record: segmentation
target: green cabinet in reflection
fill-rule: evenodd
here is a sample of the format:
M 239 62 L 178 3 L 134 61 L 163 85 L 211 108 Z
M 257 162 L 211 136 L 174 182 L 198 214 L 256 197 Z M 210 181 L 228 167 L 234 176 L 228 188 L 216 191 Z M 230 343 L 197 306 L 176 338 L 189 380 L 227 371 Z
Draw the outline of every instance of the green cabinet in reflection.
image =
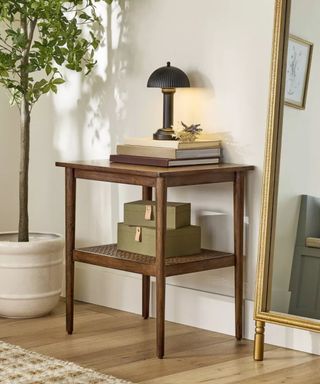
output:
M 307 195 L 302 195 L 301 200 L 299 217 L 296 240 L 295 248 L 292 267 L 290 285 L 289 289 L 291 294 L 289 309 L 290 314 L 316 319 L 320 319 L 320 198 Z

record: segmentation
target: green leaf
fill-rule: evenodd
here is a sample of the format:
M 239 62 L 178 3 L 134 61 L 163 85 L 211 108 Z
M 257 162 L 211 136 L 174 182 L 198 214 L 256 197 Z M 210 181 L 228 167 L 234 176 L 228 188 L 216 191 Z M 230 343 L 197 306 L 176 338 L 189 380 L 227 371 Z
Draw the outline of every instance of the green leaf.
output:
M 57 85 L 65 83 L 65 80 L 61 78 L 57 78 L 53 80 L 53 84 L 56 84 Z
M 79 18 L 83 20 L 90 20 L 90 16 L 88 14 L 84 13 L 80 14 Z
M 49 83 L 43 87 L 42 90 L 43 93 L 48 93 L 51 89 L 51 84 Z
M 57 93 L 57 86 L 55 84 L 51 83 L 50 85 L 51 89 L 54 93 Z
M 63 56 L 54 56 L 54 60 L 58 65 L 62 65 L 64 63 L 65 59 Z
M 47 65 L 45 69 L 46 75 L 50 75 L 50 74 L 52 71 L 52 66 L 51 65 Z

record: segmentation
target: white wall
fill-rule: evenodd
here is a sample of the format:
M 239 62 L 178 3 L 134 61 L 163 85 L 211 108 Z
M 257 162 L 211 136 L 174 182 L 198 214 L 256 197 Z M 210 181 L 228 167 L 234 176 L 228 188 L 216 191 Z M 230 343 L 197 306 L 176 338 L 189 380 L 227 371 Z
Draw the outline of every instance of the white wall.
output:
M 169 60 L 189 74 L 193 88 L 186 90 L 177 90 L 175 98 L 175 120 L 200 123 L 207 132 L 219 132 L 224 140 L 225 160 L 229 162 L 253 164 L 257 169 L 249 175 L 247 184 L 246 229 L 246 273 L 245 277 L 247 308 L 251 309 L 254 290 L 259 227 L 260 197 L 268 100 L 274 0 L 151 0 L 127 1 L 114 2 L 111 12 L 103 13 L 108 36 L 99 53 L 99 64 L 92 77 L 84 79 L 74 74 L 67 73 L 69 82 L 61 87 L 58 96 L 43 98 L 35 108 L 32 121 L 32 151 L 30 175 L 30 222 L 33 229 L 64 233 L 64 171 L 54 167 L 55 160 L 107 158 L 124 136 L 148 136 L 162 125 L 162 98 L 160 90 L 146 88 L 146 82 L 151 72 Z M 233 333 L 233 269 L 229 269 L 169 278 L 167 319 L 227 333 Z M 78 245 L 116 241 L 116 224 L 122 217 L 123 202 L 140 198 L 140 190 L 135 187 L 80 181 L 78 185 L 77 234 Z M 169 193 L 170 200 L 191 201 L 193 208 L 193 221 L 203 224 L 203 245 L 231 251 L 233 239 L 231 186 L 222 184 L 173 189 Z M 110 271 L 92 266 L 78 265 L 76 288 L 78 298 L 135 312 L 139 312 L 141 303 L 139 276 L 117 271 Z M 6 198 L 9 202 L 0 218 L 1 229 L 11 225 L 10 218 L 16 211 L 14 202 L 0 190 L 0 202 Z M 253 337 L 252 311 L 246 311 L 246 337 Z M 14 172 L 4 180 L 13 185 Z M 12 157 L 17 158 L 17 148 L 12 144 Z M 287 339 L 282 345 L 293 346 Z M 8 107 L 1 106 L 8 114 Z M 226 314 L 217 318 L 216 313 Z M 216 211 L 223 215 L 211 215 Z
M 18 157 L 19 143 L 18 145 L 19 133 L 19 120 L 18 109 L 9 106 L 9 95 L 2 89 L 0 89 L 0 114 L 1 118 L 0 131 L 0 210 L 0 231 L 12 231 L 16 229 L 18 217 L 18 195 L 17 188 L 19 180 L 17 171 L 19 163 Z
M 97 77 L 83 83 L 76 79 L 60 95 L 60 99 L 55 101 L 56 131 L 56 150 L 65 158 L 66 147 L 75 153 L 67 157 L 93 158 L 107 156 L 124 135 L 150 136 L 161 124 L 162 95 L 159 90 L 146 88 L 146 80 L 153 70 L 170 59 L 172 64 L 182 68 L 189 74 L 194 88 L 189 90 L 178 90 L 175 99 L 175 118 L 188 122 L 200 122 L 208 132 L 223 132 L 226 160 L 240 163 L 255 164 L 258 168 L 248 179 L 248 205 L 246 214 L 249 218 L 247 237 L 247 297 L 253 297 L 260 203 L 260 188 L 268 92 L 273 12 L 273 1 L 264 1 L 257 4 L 253 1 L 220 1 L 205 0 L 196 3 L 191 1 L 152 1 L 128 2 L 121 12 L 120 40 L 116 32 L 112 39 L 114 51 L 109 47 L 103 49 L 109 53 L 108 68 L 99 67 Z M 173 189 L 168 196 L 173 200 L 192 201 L 194 221 L 204 223 L 213 230 L 213 236 L 204 237 L 204 245 L 232 251 L 232 198 L 230 185 L 211 186 Z M 86 220 L 79 220 L 79 239 L 91 241 L 98 237 L 106 241 L 115 240 L 115 223 L 121 219 L 123 202 L 137 198 L 140 192 L 134 187 L 102 186 L 91 189 L 82 184 L 81 197 L 96 204 L 82 204 L 81 215 Z M 233 270 L 224 270 L 170 279 L 170 283 L 229 295 L 233 295 Z M 76 109 L 76 101 L 66 99 L 72 92 L 77 97 L 93 82 L 93 89 L 80 98 Z M 225 214 L 219 217 L 204 217 L 203 210 L 221 212 Z M 113 221 L 109 222 L 108 205 L 111 206 Z M 94 226 L 87 226 L 89 219 L 94 221 Z M 66 144 L 72 135 L 75 139 Z M 113 14 L 119 13 L 116 6 Z
M 272 295 L 272 310 L 288 313 L 290 297 L 289 286 L 300 206 L 300 195 L 305 194 L 313 196 L 320 196 L 320 182 L 317 176 L 320 172 L 319 149 L 320 133 L 319 129 L 320 113 L 320 95 L 318 89 L 320 82 L 320 74 L 318 70 L 320 63 L 320 53 L 318 49 L 320 42 L 320 26 L 319 22 L 320 4 L 318 0 L 309 0 L 307 7 L 304 0 L 292 0 L 290 27 L 290 33 L 313 43 L 314 45 L 309 84 L 305 110 L 300 110 L 286 106 L 284 112 L 283 134 L 281 154 L 280 178 L 276 230 Z
M 146 82 L 152 71 L 169 60 L 189 74 L 193 89 L 177 90 L 175 98 L 175 119 L 187 122 L 199 122 L 207 132 L 220 132 L 224 140 L 225 160 L 237 163 L 254 164 L 257 168 L 248 177 L 246 214 L 249 224 L 246 229 L 246 271 L 247 297 L 253 299 L 260 204 L 260 196 L 267 108 L 274 0 L 236 2 L 232 0 L 203 0 L 196 2 L 189 0 L 117 1 L 104 19 L 108 35 L 99 54 L 99 64 L 94 74 L 84 80 L 76 74 L 67 74 L 69 82 L 61 88 L 57 97 L 42 99 L 34 109 L 32 121 L 32 152 L 30 168 L 30 222 L 33 229 L 63 232 L 63 194 L 63 170 L 54 167 L 54 161 L 61 159 L 107 158 L 124 136 L 150 136 L 162 123 L 162 96 L 160 90 L 146 88 Z M 78 227 L 77 238 L 80 243 L 92 243 L 116 240 L 116 223 L 121 220 L 123 202 L 138 198 L 141 192 L 138 188 L 90 182 L 79 182 Z M 173 189 L 168 193 L 171 200 L 192 201 L 194 222 L 204 223 L 204 245 L 231 251 L 233 242 L 232 223 L 232 198 L 230 185 L 209 185 L 198 187 Z M 216 271 L 170 279 L 170 283 L 233 296 L 233 272 L 231 268 L 224 271 Z M 219 216 L 207 216 L 208 211 L 224 213 Z

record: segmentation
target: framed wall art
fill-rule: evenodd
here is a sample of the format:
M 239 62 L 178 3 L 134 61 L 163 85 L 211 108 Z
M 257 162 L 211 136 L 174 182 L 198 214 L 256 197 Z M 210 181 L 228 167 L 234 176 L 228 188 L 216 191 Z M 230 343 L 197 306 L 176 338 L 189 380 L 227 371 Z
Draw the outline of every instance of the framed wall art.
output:
M 308 85 L 310 73 L 312 54 L 313 48 L 313 44 L 296 36 L 290 35 L 288 43 L 287 64 L 286 71 L 285 98 L 285 104 L 292 107 L 300 109 L 305 109 Z

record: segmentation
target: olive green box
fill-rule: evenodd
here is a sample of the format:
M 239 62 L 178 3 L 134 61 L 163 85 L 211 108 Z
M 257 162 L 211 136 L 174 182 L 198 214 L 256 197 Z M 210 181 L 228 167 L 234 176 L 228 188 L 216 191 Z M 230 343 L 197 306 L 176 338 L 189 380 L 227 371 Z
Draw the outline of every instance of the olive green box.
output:
M 155 201 L 140 200 L 140 201 L 129 202 L 124 204 L 124 224 L 129 225 L 147 227 L 151 227 L 155 228 L 156 224 L 156 210 Z M 186 226 L 190 226 L 191 205 L 190 203 L 168 202 L 167 205 L 167 229 L 173 229 L 180 228 Z M 146 207 L 151 205 L 151 215 L 150 220 L 145 219 Z
M 119 250 L 151 256 L 155 256 L 156 252 L 156 228 L 129 226 L 123 223 L 118 223 L 118 248 Z M 183 256 L 197 254 L 200 252 L 201 235 L 201 228 L 198 226 L 188 226 L 176 229 L 167 229 L 166 232 L 165 253 L 165 257 L 170 257 Z M 141 232 L 139 241 L 136 241 L 136 236 L 137 228 L 139 228 Z

